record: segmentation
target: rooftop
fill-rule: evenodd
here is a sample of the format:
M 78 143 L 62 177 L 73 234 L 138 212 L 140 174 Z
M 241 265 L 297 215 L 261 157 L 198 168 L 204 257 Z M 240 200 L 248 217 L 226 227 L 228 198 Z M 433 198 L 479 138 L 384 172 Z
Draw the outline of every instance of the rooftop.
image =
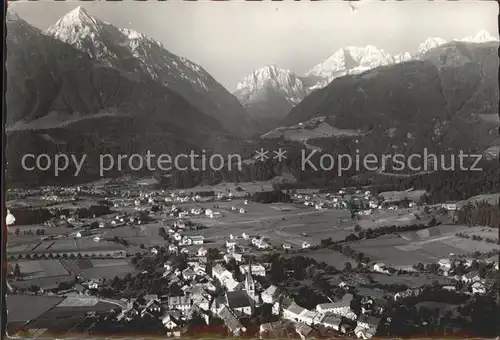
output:
M 243 291 L 234 291 L 230 292 L 226 292 L 226 300 L 228 305 L 231 309 L 238 308 L 248 307 L 251 306 L 251 300 L 247 293 Z

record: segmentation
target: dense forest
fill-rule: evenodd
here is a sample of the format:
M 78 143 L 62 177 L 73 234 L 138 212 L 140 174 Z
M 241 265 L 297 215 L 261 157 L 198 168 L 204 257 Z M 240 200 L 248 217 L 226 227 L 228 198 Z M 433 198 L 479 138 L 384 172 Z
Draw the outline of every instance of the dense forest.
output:
M 474 204 L 470 203 L 466 205 L 455 213 L 457 223 L 469 225 L 474 226 L 488 226 L 494 228 L 500 228 L 500 208 L 498 204 L 492 205 L 485 201 L 481 201 Z

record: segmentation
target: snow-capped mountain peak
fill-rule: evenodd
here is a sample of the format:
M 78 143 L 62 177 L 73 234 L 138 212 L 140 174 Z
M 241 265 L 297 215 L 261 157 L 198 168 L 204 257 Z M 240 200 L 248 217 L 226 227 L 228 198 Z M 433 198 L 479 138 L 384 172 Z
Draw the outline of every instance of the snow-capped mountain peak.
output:
M 331 56 L 323 62 L 315 66 L 306 73 L 306 77 L 320 79 L 316 81 L 312 81 L 311 89 L 314 89 L 323 87 L 335 78 L 349 74 L 358 74 L 377 67 L 392 64 L 394 60 L 393 56 L 383 50 L 372 45 L 368 45 L 364 47 L 350 46 L 339 49 Z
M 403 52 L 396 54 L 393 58 L 395 63 L 399 63 L 411 60 L 414 57 L 408 52 Z
M 18 14 L 13 10 L 9 8 L 8 8 L 6 12 L 6 20 L 12 21 L 16 20 L 20 20 L 20 18 Z
M 419 54 L 423 54 L 431 50 L 448 42 L 444 39 L 439 37 L 429 37 L 431 38 L 427 38 L 424 42 L 420 44 L 418 48 L 418 52 Z
M 494 37 L 490 33 L 485 30 L 481 30 L 473 36 L 469 36 L 461 39 L 459 40 L 465 42 L 482 43 L 496 41 L 500 40 L 499 39 Z
M 64 39 L 64 34 L 73 33 L 76 35 L 83 34 L 87 31 L 91 31 L 100 32 L 104 23 L 90 15 L 90 13 L 82 7 L 80 5 L 62 17 L 53 25 L 47 29 L 46 33 L 55 37 Z M 84 32 L 80 32 L 81 29 Z
M 272 91 L 283 96 L 290 104 L 295 105 L 303 99 L 306 93 L 302 82 L 291 70 L 279 68 L 274 65 L 268 65 L 254 71 L 249 75 L 244 78 L 241 82 L 237 84 L 237 89 L 235 94 L 240 100 L 244 104 L 254 100 L 266 93 Z
M 107 22 L 95 18 L 87 11 L 81 7 L 77 7 L 62 17 L 53 25 L 45 31 L 46 34 L 69 44 L 86 53 L 93 59 L 107 66 L 122 70 L 128 73 L 150 78 L 175 91 L 187 98 L 201 111 L 218 119 L 231 131 L 240 131 L 245 128 L 244 124 L 236 124 L 235 121 L 251 124 L 249 116 L 234 96 L 233 96 L 209 74 L 201 67 L 185 58 L 176 55 L 165 49 L 161 43 L 146 35 L 129 28 L 119 28 Z

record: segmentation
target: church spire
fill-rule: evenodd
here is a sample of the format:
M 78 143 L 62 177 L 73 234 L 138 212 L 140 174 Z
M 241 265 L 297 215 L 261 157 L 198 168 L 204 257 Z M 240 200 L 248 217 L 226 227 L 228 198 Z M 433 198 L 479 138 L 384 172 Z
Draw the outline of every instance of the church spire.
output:
M 251 259 L 248 264 L 246 275 L 245 283 L 247 291 L 248 292 L 250 293 L 250 291 L 255 291 L 255 285 L 252 274 L 252 270 Z
M 253 301 L 257 301 L 256 291 L 255 288 L 255 284 L 252 273 L 252 268 L 251 261 L 249 261 L 246 274 L 245 283 L 245 289 L 247 293 Z

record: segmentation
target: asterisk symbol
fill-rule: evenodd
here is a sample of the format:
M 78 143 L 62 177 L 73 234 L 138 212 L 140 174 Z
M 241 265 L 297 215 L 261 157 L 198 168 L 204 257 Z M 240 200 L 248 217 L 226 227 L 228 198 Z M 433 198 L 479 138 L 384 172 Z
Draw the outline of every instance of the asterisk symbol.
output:
M 262 147 L 261 149 L 256 151 L 256 154 L 255 159 L 262 161 L 263 161 L 269 158 L 267 155 L 269 151 L 265 150 Z
M 282 160 L 288 158 L 284 155 L 286 154 L 286 150 L 281 150 L 283 149 L 279 148 L 278 151 L 274 151 L 272 152 L 276 155 L 272 157 L 274 158 L 272 159 L 277 159 L 281 162 Z

